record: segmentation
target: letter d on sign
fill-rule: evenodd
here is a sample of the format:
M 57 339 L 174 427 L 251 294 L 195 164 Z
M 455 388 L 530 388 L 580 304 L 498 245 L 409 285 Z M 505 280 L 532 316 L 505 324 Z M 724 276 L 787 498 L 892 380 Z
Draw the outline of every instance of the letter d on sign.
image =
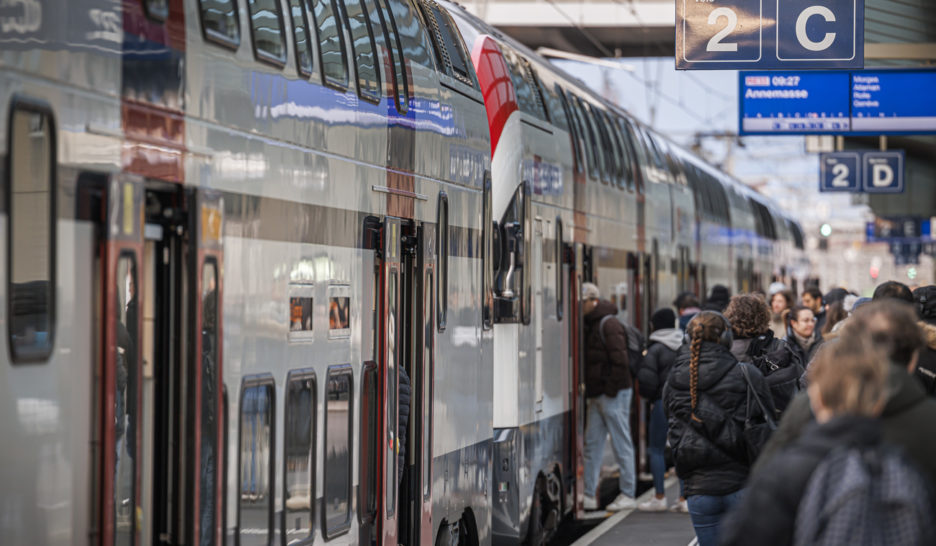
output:
M 892 184 L 894 177 L 894 171 L 888 164 L 874 164 L 872 167 L 872 183 L 874 187 L 887 187 Z

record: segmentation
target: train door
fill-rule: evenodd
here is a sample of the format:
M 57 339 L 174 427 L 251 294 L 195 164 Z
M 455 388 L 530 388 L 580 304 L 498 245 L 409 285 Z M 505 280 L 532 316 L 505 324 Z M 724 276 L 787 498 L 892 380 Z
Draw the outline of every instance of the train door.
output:
M 437 307 L 435 303 L 435 288 L 446 272 L 437 272 L 436 260 L 437 248 L 447 248 L 447 218 L 440 219 L 440 227 L 414 224 L 398 218 L 386 217 L 377 228 L 379 249 L 376 271 L 376 309 L 378 318 L 376 328 L 376 404 L 365 394 L 365 403 L 376 422 L 373 427 L 361 427 L 370 430 L 371 437 L 362 442 L 365 457 L 372 466 L 362 478 L 365 515 L 363 519 L 370 521 L 365 540 L 382 544 L 432 544 L 431 502 L 431 475 L 432 385 Z M 399 437 L 400 383 L 404 374 L 409 381 L 411 397 L 406 437 Z
M 141 542 L 141 460 L 145 455 L 141 439 L 141 401 L 142 371 L 140 339 L 141 329 L 136 287 L 141 283 L 142 235 L 142 181 L 126 174 L 107 179 L 100 194 L 101 217 L 104 223 L 101 235 L 97 276 L 99 336 L 99 363 L 95 375 L 95 446 L 101 446 L 94 458 L 98 494 L 97 511 L 99 543 L 105 546 L 135 545 Z
M 524 273 L 529 270 L 532 274 L 532 288 L 533 292 L 532 305 L 532 322 L 534 341 L 534 408 L 536 413 L 542 412 L 544 391 L 543 370 L 543 338 L 544 322 L 543 309 L 545 305 L 544 296 L 544 278 L 545 268 L 543 252 L 545 221 L 538 217 L 533 219 L 533 234 L 534 238 L 531 249 L 531 262 Z

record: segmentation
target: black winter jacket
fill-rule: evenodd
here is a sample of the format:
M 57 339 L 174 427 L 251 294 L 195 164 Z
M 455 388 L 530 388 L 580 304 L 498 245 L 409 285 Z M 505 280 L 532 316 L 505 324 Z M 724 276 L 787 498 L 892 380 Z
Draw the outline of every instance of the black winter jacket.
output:
M 936 401 L 925 393 L 918 380 L 901 368 L 893 365 L 888 378 L 890 395 L 880 418 L 885 441 L 903 449 L 908 458 L 929 478 L 931 489 L 936 490 L 936 436 L 931 433 L 936 422 Z M 773 459 L 780 456 L 784 448 L 797 440 L 814 419 L 806 392 L 802 392 L 790 403 L 778 428 L 766 445 L 752 473 L 755 477 L 762 472 L 773 473 Z
M 810 346 L 808 351 L 804 350 L 799 344 L 796 339 L 792 329 L 788 324 L 787 329 L 787 335 L 785 340 L 792 350 L 798 357 L 803 364 L 804 368 L 808 368 L 809 364 L 815 356 L 824 341 L 817 325 L 815 331 L 815 342 Z
M 638 387 L 641 397 L 649 401 L 654 402 L 661 399 L 663 388 L 676 357 L 684 336 L 682 330 L 675 328 L 656 330 L 650 335 L 649 344 L 643 363 L 638 372 Z
M 746 545 L 770 546 L 791 545 L 793 541 L 798 506 L 814 470 L 833 449 L 840 446 L 856 447 L 877 445 L 883 441 L 879 422 L 875 419 L 850 416 L 839 416 L 822 425 L 812 423 L 804 429 L 802 436 L 784 449 L 770 465 L 770 471 L 758 473 L 748 482 L 744 497 L 723 520 L 720 530 L 720 542 L 723 546 Z
M 799 390 L 800 379 L 805 371 L 805 362 L 801 361 L 800 352 L 795 351 L 789 344 L 788 340 L 775 338 L 772 331 L 768 330 L 765 334 L 752 338 L 735 338 L 732 347 L 732 354 L 741 362 L 753 363 L 766 378 L 778 418 Z
M 703 341 L 700 355 L 696 415 L 701 421 L 692 418 L 690 386 L 690 352 L 688 343 L 681 348 L 663 392 L 663 397 L 669 425 L 668 437 L 672 450 L 678 476 L 684 480 L 685 495 L 725 495 L 741 489 L 747 477 L 750 465 L 743 433 L 747 402 L 748 385 L 739 366 L 747 366 L 756 392 L 769 411 L 773 411 L 771 398 L 763 376 L 750 364 L 739 364 L 727 348 L 717 343 Z M 753 401 L 752 417 L 762 416 L 760 409 Z
M 622 389 L 632 388 L 633 382 L 629 368 L 627 352 L 628 343 L 625 329 L 616 318 L 604 322 L 604 343 L 598 330 L 602 318 L 609 315 L 616 315 L 617 309 L 613 303 L 602 299 L 593 310 L 584 317 L 586 377 L 586 397 L 595 397 L 603 394 L 613 398 Z

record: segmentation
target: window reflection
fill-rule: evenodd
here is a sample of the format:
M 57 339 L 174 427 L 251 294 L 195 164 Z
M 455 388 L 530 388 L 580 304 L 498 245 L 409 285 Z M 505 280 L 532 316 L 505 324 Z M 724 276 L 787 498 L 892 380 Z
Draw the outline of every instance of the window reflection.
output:
M 307 0 L 311 3 L 315 23 L 318 29 L 319 45 L 323 76 L 330 83 L 342 86 L 347 86 L 348 82 L 347 66 L 346 62 L 342 32 L 338 19 L 337 10 L 333 0 Z
M 139 318 L 136 294 L 136 272 L 135 261 L 132 256 L 121 256 L 118 261 L 116 275 L 115 322 L 115 358 L 114 435 L 115 441 L 114 492 L 114 545 L 133 545 L 135 519 L 135 487 L 137 443 L 137 407 L 139 379 L 137 360 L 138 334 L 137 326 Z
M 397 30 L 400 34 L 403 50 L 403 56 L 410 61 L 430 68 L 434 66 L 430 53 L 431 49 L 427 32 L 420 18 L 415 12 L 414 6 L 410 0 L 387 0 L 393 15 Z
M 235 44 L 239 43 L 239 30 L 237 19 L 235 0 L 200 0 L 201 14 L 202 23 L 206 34 L 209 38 L 215 38 L 227 43 Z
M 363 9 L 361 0 L 345 0 L 344 4 L 346 12 L 352 40 L 353 54 L 357 73 L 359 90 L 361 94 L 371 97 L 379 97 L 379 78 L 375 61 L 376 57 L 370 32 Z
M 311 74 L 313 65 L 312 58 L 312 53 L 307 20 L 305 11 L 302 0 L 289 0 L 290 11 L 292 17 L 294 40 L 297 64 L 297 70 L 301 73 L 307 75 Z
M 352 379 L 350 366 L 340 366 L 329 369 L 326 396 L 326 408 L 324 486 L 323 499 L 326 534 L 330 536 L 342 531 L 350 522 L 351 468 L 351 412 L 352 396 L 351 391 Z
M 281 22 L 279 0 L 248 0 L 254 44 L 257 53 L 278 61 L 283 61 L 286 55 Z
M 239 509 L 238 518 L 239 544 L 244 545 L 267 545 L 270 539 L 271 495 L 273 488 L 271 481 L 271 469 L 274 462 L 272 439 L 273 388 L 271 384 L 248 384 L 242 389 L 241 404 L 240 427 Z
M 314 477 L 315 463 L 314 446 L 316 415 L 316 380 L 312 370 L 304 372 L 292 372 L 287 382 L 285 404 L 285 444 L 284 519 L 283 529 L 289 544 L 295 543 L 312 536 L 314 505 Z
M 53 128 L 51 117 L 41 112 L 16 109 L 12 115 L 10 131 L 9 214 L 9 334 L 13 362 L 39 361 L 48 358 L 52 350 L 54 301 L 53 250 L 55 217 L 53 184 L 55 157 Z

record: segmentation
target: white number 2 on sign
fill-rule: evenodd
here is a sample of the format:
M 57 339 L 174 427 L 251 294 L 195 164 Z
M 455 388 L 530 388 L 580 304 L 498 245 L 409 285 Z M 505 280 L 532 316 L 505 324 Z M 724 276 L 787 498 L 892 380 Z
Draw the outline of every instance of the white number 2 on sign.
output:
M 738 47 L 738 43 L 722 43 L 722 40 L 734 31 L 738 22 L 737 14 L 732 10 L 726 7 L 720 7 L 713 10 L 708 17 L 708 25 L 716 25 L 719 19 L 723 17 L 727 19 L 728 23 L 725 27 L 714 35 L 709 41 L 705 50 L 712 52 L 737 52 Z

